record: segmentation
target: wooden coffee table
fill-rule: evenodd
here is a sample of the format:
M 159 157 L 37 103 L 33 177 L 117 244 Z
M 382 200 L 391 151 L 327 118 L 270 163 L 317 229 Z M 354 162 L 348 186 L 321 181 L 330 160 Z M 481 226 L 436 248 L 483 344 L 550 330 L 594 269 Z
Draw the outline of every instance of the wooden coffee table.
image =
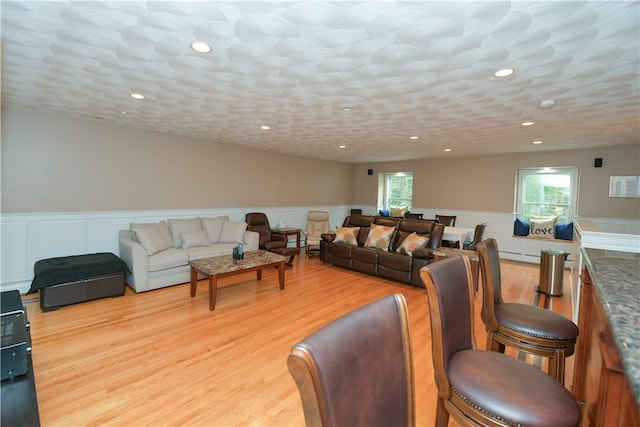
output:
M 278 254 L 262 250 L 244 252 L 244 260 L 233 260 L 233 255 L 225 255 L 195 260 L 190 262 L 191 270 L 190 296 L 194 297 L 196 292 L 198 272 L 209 277 L 209 310 L 213 311 L 215 308 L 217 293 L 217 282 L 218 278 L 240 274 L 252 271 L 257 271 L 257 280 L 261 280 L 262 276 L 262 269 L 269 267 L 278 267 L 279 286 L 282 291 L 285 286 L 285 267 L 286 257 Z

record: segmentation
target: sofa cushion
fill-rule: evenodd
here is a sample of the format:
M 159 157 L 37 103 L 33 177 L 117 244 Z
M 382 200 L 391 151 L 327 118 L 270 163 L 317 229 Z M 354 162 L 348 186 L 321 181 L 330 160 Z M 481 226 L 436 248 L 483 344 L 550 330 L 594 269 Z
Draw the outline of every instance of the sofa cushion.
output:
M 181 233 L 182 249 L 187 249 L 195 247 L 206 247 L 211 245 L 208 238 L 207 232 L 203 230 L 198 231 Z
M 336 236 L 333 242 L 338 243 L 344 244 L 352 246 L 357 246 L 357 234 L 360 228 L 358 227 L 336 227 Z
M 429 240 L 429 237 L 421 236 L 414 232 L 406 237 L 396 251 L 398 253 L 405 254 L 413 257 L 413 250 L 420 248 L 425 247 Z
M 379 249 L 384 251 L 388 251 L 391 240 L 396 227 L 394 227 L 372 224 L 370 229 L 368 235 L 367 239 L 364 245 L 365 247 Z
M 219 256 L 232 253 L 233 249 L 236 245 L 232 243 L 220 243 L 209 246 L 203 247 L 194 247 L 187 249 L 182 249 L 188 256 L 189 261 L 205 258 Z
M 378 259 L 378 255 L 380 251 L 371 248 L 359 247 L 354 247 L 351 252 L 351 257 L 353 260 L 357 260 L 363 263 L 376 264 Z
M 140 243 L 145 249 L 148 255 L 152 255 L 172 247 L 172 241 L 166 223 L 160 224 L 154 223 L 138 224 L 132 223 L 130 226 L 130 231 L 132 238 Z M 165 233 L 162 232 L 164 228 Z
M 223 226 L 225 222 L 229 221 L 228 215 L 211 218 L 200 218 L 202 227 L 207 233 L 209 241 L 212 243 L 216 243 L 220 241 Z
M 150 272 L 163 270 L 176 267 L 187 265 L 189 261 L 187 253 L 181 250 L 174 248 L 169 248 L 169 249 L 159 252 L 153 255 L 149 256 L 149 270 Z
M 246 222 L 240 222 L 226 221 L 223 225 L 219 241 L 222 243 L 239 243 L 243 242 L 243 237 L 248 225 Z
M 379 267 L 385 267 L 386 269 L 390 269 L 398 271 L 411 272 L 412 262 L 412 258 L 408 256 L 390 252 L 385 253 L 380 251 L 378 258 L 378 263 Z
M 192 219 L 169 219 L 168 221 L 171 234 L 173 241 L 174 247 L 178 249 L 182 247 L 182 241 L 180 235 L 183 233 L 193 232 L 202 230 L 201 222 L 199 218 L 194 218 Z
M 543 220 L 530 220 L 530 231 L 529 235 L 536 237 L 553 239 L 555 232 L 555 219 L 551 219 Z

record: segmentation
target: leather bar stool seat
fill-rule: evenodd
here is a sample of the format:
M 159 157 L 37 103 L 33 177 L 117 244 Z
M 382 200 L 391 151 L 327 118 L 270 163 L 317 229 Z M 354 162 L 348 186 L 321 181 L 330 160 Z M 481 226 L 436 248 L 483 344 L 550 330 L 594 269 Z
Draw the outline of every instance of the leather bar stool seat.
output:
M 569 392 L 551 377 L 543 372 L 527 365 L 523 361 L 499 353 L 473 350 L 456 352 L 450 359 L 447 373 L 453 392 L 452 400 L 459 398 L 470 403 L 489 418 L 513 426 L 545 427 L 554 426 L 559 427 L 580 425 L 581 413 L 576 401 Z
M 544 341 L 553 340 L 555 344 L 553 347 L 568 347 L 565 351 L 565 356 L 573 355 L 573 350 L 579 330 L 575 324 L 567 318 L 552 311 L 537 306 L 515 303 L 503 303 L 496 306 L 495 310 L 497 318 L 501 326 L 530 337 L 532 340 L 537 339 Z

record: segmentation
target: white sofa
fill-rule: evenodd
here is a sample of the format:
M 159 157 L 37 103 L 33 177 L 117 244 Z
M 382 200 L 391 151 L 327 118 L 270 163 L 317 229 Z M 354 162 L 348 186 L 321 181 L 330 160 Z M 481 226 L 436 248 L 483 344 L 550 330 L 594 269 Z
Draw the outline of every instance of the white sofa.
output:
M 119 230 L 119 256 L 128 266 L 130 271 L 127 275 L 127 282 L 137 293 L 183 283 L 190 282 L 190 273 L 189 260 L 228 254 L 232 254 L 234 248 L 242 241 L 245 251 L 257 250 L 259 243 L 259 233 L 246 230 L 247 224 L 243 222 L 231 222 L 227 216 L 211 218 L 171 219 L 157 223 L 131 223 L 129 230 Z

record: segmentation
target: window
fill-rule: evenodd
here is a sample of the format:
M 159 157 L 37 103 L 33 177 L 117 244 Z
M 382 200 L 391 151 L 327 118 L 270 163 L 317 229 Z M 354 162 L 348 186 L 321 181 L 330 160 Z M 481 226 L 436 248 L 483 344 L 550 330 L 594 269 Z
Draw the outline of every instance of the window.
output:
M 519 169 L 517 175 L 516 213 L 518 218 L 528 221 L 531 216 L 558 216 L 557 222 L 564 223 L 572 221 L 576 213 L 578 186 L 578 168 L 534 168 L 530 169 Z
M 401 208 L 406 211 L 410 210 L 412 206 L 412 192 L 413 176 L 412 172 L 397 172 L 395 173 L 389 173 L 379 174 L 379 186 L 378 205 L 382 208 L 386 209 L 397 208 Z

